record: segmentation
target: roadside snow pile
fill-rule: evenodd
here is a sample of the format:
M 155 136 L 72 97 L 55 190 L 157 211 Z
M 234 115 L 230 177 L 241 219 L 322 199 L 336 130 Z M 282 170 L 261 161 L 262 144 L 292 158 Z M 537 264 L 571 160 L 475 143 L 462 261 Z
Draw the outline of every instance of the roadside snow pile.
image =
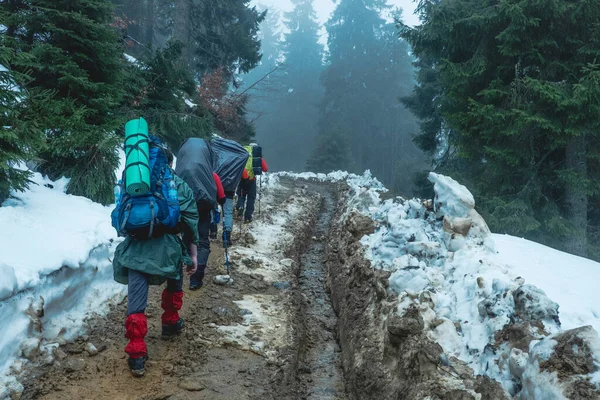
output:
M 3 322 L 0 332 L 0 374 L 4 376 L 5 390 L 0 389 L 0 396 L 19 387 L 14 379 L 5 376 L 9 373 L 18 373 L 20 361 L 14 364 L 15 358 L 21 357 L 49 363 L 52 358 L 52 343 L 73 338 L 84 330 L 84 321 L 90 312 L 101 313 L 108 311 L 108 301 L 124 294 L 123 287 L 113 282 L 111 261 L 117 242 L 116 234 L 110 223 L 110 209 L 85 198 L 65 194 L 68 179 L 52 181 L 35 172 L 32 178 L 33 183 L 25 193 L 13 193 L 14 198 L 6 201 L 0 208 L 0 225 L 4 227 L 0 235 L 0 317 Z
M 434 185 L 436 199 L 426 200 L 394 198 L 381 202 L 378 193 L 381 189 L 375 180 L 369 184 L 366 174 L 361 182 L 347 178 L 351 191 L 346 216 L 356 210 L 372 218 L 378 228 L 361 240 L 373 268 L 389 271 L 389 289 L 397 298 L 396 312 L 401 318 L 417 306 L 428 337 L 441 345 L 447 358 L 441 363 L 463 371 L 465 366 L 473 375 L 486 375 L 500 382 L 511 396 L 527 399 L 598 398 L 600 394 L 600 340 L 596 331 L 600 326 L 600 303 L 594 294 L 599 292 L 594 286 L 600 279 L 600 264 L 556 251 L 526 240 L 492 234 L 484 220 L 475 210 L 475 200 L 467 188 L 448 177 L 431 173 L 429 179 Z M 316 177 L 322 180 L 334 180 L 328 177 Z

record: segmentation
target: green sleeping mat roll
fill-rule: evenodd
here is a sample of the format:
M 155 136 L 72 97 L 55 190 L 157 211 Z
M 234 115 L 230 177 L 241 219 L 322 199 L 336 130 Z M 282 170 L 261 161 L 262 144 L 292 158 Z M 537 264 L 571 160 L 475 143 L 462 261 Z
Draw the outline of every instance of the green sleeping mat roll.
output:
M 151 176 L 149 157 L 149 151 L 148 124 L 141 116 L 139 119 L 132 120 L 126 123 L 125 128 L 125 142 L 126 164 L 125 168 L 126 192 L 132 196 L 139 196 L 147 194 L 150 189 L 150 174 Z

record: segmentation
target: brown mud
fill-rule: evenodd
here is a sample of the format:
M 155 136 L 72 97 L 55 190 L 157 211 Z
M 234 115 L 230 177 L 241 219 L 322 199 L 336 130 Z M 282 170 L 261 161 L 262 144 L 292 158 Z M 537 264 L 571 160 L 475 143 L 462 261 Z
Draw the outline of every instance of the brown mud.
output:
M 314 236 L 324 236 L 335 205 L 329 194 L 325 202 L 303 183 L 287 181 L 263 199 L 263 215 L 256 219 L 267 226 L 276 214 L 284 216 L 299 212 L 300 218 L 288 218 L 285 229 L 293 239 L 278 241 L 272 253 L 265 253 L 273 262 L 284 256 L 297 262 L 281 266 L 276 281 L 263 272 L 260 260 L 250 262 L 242 256 L 244 251 L 253 249 L 261 238 L 252 236 L 252 226 L 234 229 L 234 246 L 231 251 L 233 285 L 219 286 L 213 283 L 214 275 L 224 274 L 224 252 L 219 241 L 213 242 L 204 287 L 195 293 L 186 290 L 181 315 L 186 321 L 183 333 L 170 341 L 162 340 L 160 336 L 160 295 L 162 287 L 151 287 L 147 311 L 149 327 L 147 342 L 149 354 L 145 377 L 137 379 L 130 374 L 125 353 L 124 322 L 126 299 L 104 316 L 88 321 L 90 328 L 86 334 L 57 348 L 53 362 L 29 365 L 20 379 L 24 387 L 21 399 L 283 399 L 344 399 L 344 386 L 335 333 L 336 320 L 324 284 L 324 256 L 325 242 L 310 240 Z M 85 350 L 90 342 L 99 350 L 98 354 L 91 355 Z M 249 313 L 266 315 L 247 320 Z M 251 310 L 242 307 L 246 303 L 257 306 Z M 317 215 L 326 216 L 314 226 Z

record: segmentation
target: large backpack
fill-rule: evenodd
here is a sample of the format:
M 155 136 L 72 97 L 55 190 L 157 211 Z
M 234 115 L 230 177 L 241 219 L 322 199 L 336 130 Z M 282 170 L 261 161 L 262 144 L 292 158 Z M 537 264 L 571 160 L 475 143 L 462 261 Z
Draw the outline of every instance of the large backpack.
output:
M 235 141 L 218 137 L 211 139 L 211 146 L 213 153 L 213 168 L 221 180 L 225 192 L 234 192 L 238 186 L 243 174 L 249 155 L 245 148 Z
M 121 236 L 129 236 L 141 239 L 160 236 L 168 233 L 175 234 L 179 232 L 178 225 L 180 218 L 180 208 L 179 201 L 169 201 L 169 190 L 171 183 L 174 179 L 174 174 L 170 167 L 161 140 L 149 134 L 149 164 L 151 173 L 150 180 L 150 189 L 147 194 L 136 196 L 131 195 L 124 189 L 127 188 L 126 175 L 124 170 L 122 177 L 123 184 L 121 190 L 122 195 L 119 203 L 112 213 L 111 217 L 113 226 Z
M 182 145 L 177 155 L 176 174 L 187 183 L 193 192 L 199 211 L 211 210 L 217 208 L 217 190 L 213 175 L 213 156 L 211 148 L 206 140 L 199 138 L 188 138 Z
M 244 146 L 249 155 L 245 168 L 248 174 L 249 179 L 253 179 L 257 176 L 262 175 L 262 147 L 255 145 L 250 145 L 248 146 Z

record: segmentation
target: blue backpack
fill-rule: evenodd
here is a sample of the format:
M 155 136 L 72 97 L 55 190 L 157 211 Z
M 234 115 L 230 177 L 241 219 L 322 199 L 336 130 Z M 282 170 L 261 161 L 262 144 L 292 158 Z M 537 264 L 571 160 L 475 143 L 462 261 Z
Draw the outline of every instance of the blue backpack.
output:
M 161 236 L 168 233 L 173 234 L 179 233 L 180 209 L 179 201 L 176 199 L 169 201 L 169 191 L 171 183 L 174 179 L 174 174 L 168 164 L 167 156 L 163 150 L 163 146 L 159 139 L 149 135 L 151 182 L 148 194 L 139 196 L 132 196 L 125 191 L 127 185 L 125 171 L 122 177 L 123 184 L 121 190 L 122 195 L 119 203 L 111 214 L 112 225 L 117 231 L 120 236 L 129 236 L 142 239 Z

